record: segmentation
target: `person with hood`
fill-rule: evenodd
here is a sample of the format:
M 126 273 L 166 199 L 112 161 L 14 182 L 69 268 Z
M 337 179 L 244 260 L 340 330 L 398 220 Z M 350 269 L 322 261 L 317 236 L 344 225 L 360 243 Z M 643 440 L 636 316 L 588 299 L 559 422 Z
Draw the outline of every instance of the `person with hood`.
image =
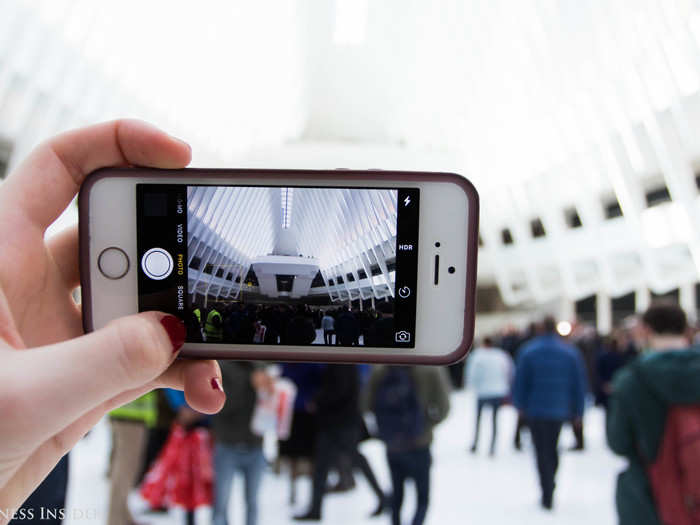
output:
M 617 477 L 616 504 L 620 525 L 652 525 L 690 523 L 684 510 L 669 515 L 664 512 L 668 494 L 665 489 L 671 490 L 670 498 L 681 497 L 681 492 L 674 483 L 673 472 L 684 466 L 676 463 L 674 469 L 664 471 L 659 484 L 654 485 L 652 477 L 659 464 L 667 463 L 665 453 L 670 451 L 672 455 L 683 452 L 668 431 L 669 425 L 682 430 L 689 422 L 697 436 L 698 416 L 691 416 L 690 420 L 677 420 L 671 415 L 676 407 L 697 408 L 700 403 L 700 348 L 689 348 L 686 336 L 687 323 L 685 313 L 676 304 L 654 304 L 644 313 L 642 320 L 649 351 L 619 372 L 614 379 L 607 414 L 607 441 L 612 450 L 629 461 L 628 468 Z M 688 465 L 690 474 L 700 469 L 700 464 Z M 684 444 L 691 446 L 699 441 L 695 440 Z

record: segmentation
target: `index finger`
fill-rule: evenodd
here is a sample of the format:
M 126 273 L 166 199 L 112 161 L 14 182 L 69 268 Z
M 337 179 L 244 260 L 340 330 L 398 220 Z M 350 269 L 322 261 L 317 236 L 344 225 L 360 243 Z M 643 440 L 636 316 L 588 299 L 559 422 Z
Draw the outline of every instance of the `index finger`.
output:
M 115 120 L 63 133 L 45 142 L 33 151 L 29 156 L 3 184 L 0 188 L 0 210 L 9 209 L 10 204 L 21 212 L 29 222 L 43 231 L 63 212 L 78 191 L 85 177 L 98 168 L 113 166 L 136 165 L 161 168 L 183 168 L 191 161 L 191 149 L 187 144 L 142 121 L 134 120 Z

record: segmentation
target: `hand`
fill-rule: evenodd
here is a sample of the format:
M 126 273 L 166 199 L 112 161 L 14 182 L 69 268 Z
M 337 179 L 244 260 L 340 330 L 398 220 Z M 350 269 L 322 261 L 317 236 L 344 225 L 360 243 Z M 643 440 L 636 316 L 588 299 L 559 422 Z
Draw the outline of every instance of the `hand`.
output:
M 77 226 L 45 241 L 44 231 L 70 203 L 87 174 L 101 167 L 135 165 L 180 169 L 189 163 L 191 152 L 187 145 L 142 122 L 125 120 L 105 123 L 59 135 L 38 147 L 8 179 L 0 184 L 0 344 L 0 509 L 17 508 L 64 455 L 110 410 L 128 402 L 157 387 L 184 388 L 189 405 L 203 413 L 217 413 L 226 399 L 220 388 L 220 371 L 215 361 L 174 361 L 184 338 L 184 326 L 173 316 L 152 312 L 124 317 L 93 333 L 83 336 L 80 308 L 74 303 L 71 293 L 79 284 Z M 6 522 L 0 513 L 0 525 Z
M 261 391 L 270 394 L 274 393 L 274 387 L 275 385 L 274 378 L 265 372 L 261 370 L 255 370 L 251 375 L 251 383 L 253 387 L 256 391 Z

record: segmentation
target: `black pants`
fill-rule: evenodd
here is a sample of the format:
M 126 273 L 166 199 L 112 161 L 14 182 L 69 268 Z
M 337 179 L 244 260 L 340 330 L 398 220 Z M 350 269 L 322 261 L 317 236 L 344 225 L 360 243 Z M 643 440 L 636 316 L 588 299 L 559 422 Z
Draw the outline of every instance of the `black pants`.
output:
M 392 500 L 392 525 L 401 525 L 401 507 L 403 502 L 405 482 L 410 478 L 414 481 L 417 493 L 416 510 L 411 525 L 423 525 L 428 508 L 430 488 L 430 469 L 432 460 L 430 451 L 428 447 L 414 450 L 402 452 L 387 452 L 387 458 L 392 480 L 393 493 Z
M 325 344 L 329 345 L 333 344 L 332 340 L 336 333 L 335 330 L 324 330 L 324 336 Z
M 42 483 L 32 493 L 22 506 L 25 518 L 33 515 L 33 519 L 20 519 L 11 521 L 9 525 L 17 525 L 23 523 L 38 523 L 52 525 L 59 525 L 63 522 L 61 515 L 64 510 L 67 490 L 69 463 L 67 454 L 57 464 Z M 17 516 L 23 516 L 19 511 Z
M 558 452 L 557 448 L 559 436 L 562 426 L 562 421 L 541 419 L 528 419 L 528 424 L 535 449 L 537 466 L 542 492 L 542 497 L 543 503 L 551 503 L 553 493 L 555 485 L 555 477 L 559 462 Z
M 482 410 L 486 406 L 490 407 L 492 411 L 492 437 L 490 447 L 490 454 L 495 453 L 495 446 L 497 435 L 497 417 L 498 411 L 504 401 L 504 397 L 489 397 L 487 398 L 479 398 L 477 401 L 477 410 L 474 439 L 472 446 L 472 450 L 476 450 L 478 442 L 480 427 L 480 422 Z
M 310 513 L 315 514 L 320 514 L 322 506 L 323 497 L 325 492 L 328 473 L 332 466 L 338 464 L 341 457 L 345 456 L 352 458 L 357 450 L 357 430 L 356 425 L 319 428 L 316 440 L 316 445 L 314 457 L 314 464 L 312 498 Z
M 571 422 L 572 430 L 574 434 L 575 440 L 574 450 L 584 450 L 584 444 L 583 421 L 581 420 L 575 420 Z
M 517 422 L 514 439 L 514 445 L 516 449 L 521 450 L 521 433 L 523 429 L 527 426 L 527 422 L 523 416 L 519 414 L 518 417 Z

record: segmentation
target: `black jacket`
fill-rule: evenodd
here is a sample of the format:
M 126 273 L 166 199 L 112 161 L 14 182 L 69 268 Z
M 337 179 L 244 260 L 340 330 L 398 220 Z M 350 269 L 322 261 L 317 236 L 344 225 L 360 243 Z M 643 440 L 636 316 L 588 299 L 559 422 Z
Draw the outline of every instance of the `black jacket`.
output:
M 317 408 L 318 426 L 322 428 L 358 425 L 360 416 L 359 409 L 359 377 L 356 365 L 350 365 L 328 364 L 323 371 L 321 387 L 316 397 L 315 402 Z
M 251 383 L 251 374 L 258 366 L 249 362 L 220 361 L 224 391 L 227 393 L 227 400 L 222 410 L 212 417 L 212 428 L 215 440 L 228 445 L 237 445 L 260 446 L 263 438 L 252 433 L 250 429 L 250 424 L 257 399 L 257 395 Z

